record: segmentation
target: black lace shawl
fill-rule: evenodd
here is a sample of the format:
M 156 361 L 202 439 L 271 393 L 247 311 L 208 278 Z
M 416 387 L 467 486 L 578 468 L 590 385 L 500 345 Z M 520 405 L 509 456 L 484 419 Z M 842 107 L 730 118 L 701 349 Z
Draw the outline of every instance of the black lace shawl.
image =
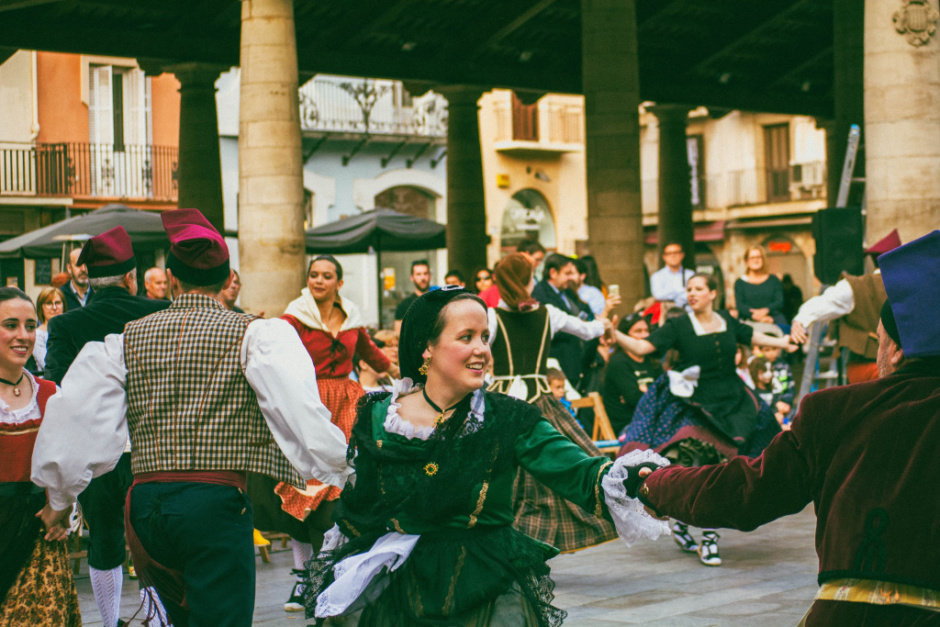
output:
M 513 446 L 517 437 L 532 428 L 542 415 L 530 405 L 501 395 L 486 393 L 487 409 L 483 421 L 470 412 L 471 395 L 462 400 L 450 418 L 437 428 L 422 449 L 421 468 L 433 463 L 437 470 L 433 473 L 416 472 L 416 450 L 387 441 L 380 442 L 373 436 L 373 407 L 388 398 L 389 392 L 378 392 L 366 396 L 360 402 L 348 452 L 348 461 L 356 470 L 355 487 L 346 488 L 334 515 L 334 520 L 351 520 L 360 534 L 373 530 L 385 533 L 387 521 L 405 511 L 411 518 L 433 525 L 464 513 L 475 500 L 474 490 L 491 475 L 497 475 L 516 463 Z

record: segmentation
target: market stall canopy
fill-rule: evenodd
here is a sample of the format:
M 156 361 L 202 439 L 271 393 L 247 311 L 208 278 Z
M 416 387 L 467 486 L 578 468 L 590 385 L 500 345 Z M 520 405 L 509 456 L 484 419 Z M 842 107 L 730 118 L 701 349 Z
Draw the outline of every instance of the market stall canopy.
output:
M 433 221 L 405 214 L 389 209 L 377 208 L 351 217 L 306 230 L 306 251 L 310 254 L 343 254 L 366 253 L 371 249 L 378 252 L 402 252 L 428 250 L 446 248 L 446 226 Z
M 52 224 L 0 243 L 0 258 L 55 258 L 62 254 L 63 246 L 70 242 L 81 242 L 121 225 L 129 234 L 134 248 L 138 250 L 164 248 L 170 246 L 159 213 L 135 209 L 121 204 L 109 204 L 97 210 Z

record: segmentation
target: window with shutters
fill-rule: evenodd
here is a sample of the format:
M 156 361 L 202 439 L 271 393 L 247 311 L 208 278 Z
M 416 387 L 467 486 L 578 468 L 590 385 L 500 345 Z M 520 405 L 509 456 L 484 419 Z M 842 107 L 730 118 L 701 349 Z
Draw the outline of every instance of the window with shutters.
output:
M 764 125 L 765 168 L 766 172 L 766 193 L 768 202 L 784 202 L 790 200 L 789 180 L 790 170 L 790 157 L 789 124 Z
M 152 164 L 152 136 L 150 94 L 150 79 L 138 68 L 103 65 L 90 65 L 89 70 L 89 130 L 90 144 L 88 151 L 92 195 L 128 197 L 148 197 L 152 190 L 153 169 Z

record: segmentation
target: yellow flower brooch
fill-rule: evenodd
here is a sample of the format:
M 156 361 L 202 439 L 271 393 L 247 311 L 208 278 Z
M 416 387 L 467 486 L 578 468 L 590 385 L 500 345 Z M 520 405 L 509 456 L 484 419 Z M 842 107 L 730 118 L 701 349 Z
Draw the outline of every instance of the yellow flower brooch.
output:
M 424 468 L 424 472 L 429 476 L 434 476 L 438 472 L 439 468 L 436 463 L 431 462 L 427 464 Z

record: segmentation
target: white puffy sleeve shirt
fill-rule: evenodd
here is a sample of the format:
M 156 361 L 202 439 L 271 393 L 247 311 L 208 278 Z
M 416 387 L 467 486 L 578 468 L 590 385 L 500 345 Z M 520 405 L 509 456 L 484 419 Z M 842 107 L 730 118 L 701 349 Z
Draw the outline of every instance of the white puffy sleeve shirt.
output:
M 800 322 L 805 328 L 816 322 L 824 323 L 848 314 L 853 311 L 855 306 L 854 293 L 850 285 L 846 279 L 841 279 L 820 295 L 811 298 L 802 304 L 793 320 Z
M 61 391 L 49 399 L 34 449 L 32 465 L 32 482 L 48 490 L 50 505 L 59 511 L 74 502 L 92 479 L 113 469 L 121 456 L 128 436 L 126 382 L 123 334 L 108 335 L 103 342 L 91 342 L 85 345 L 63 380 Z M 240 352 L 241 364 L 248 382 L 256 394 L 263 415 L 277 443 L 289 461 L 305 479 L 315 478 L 330 485 L 343 486 L 352 470 L 346 464 L 347 443 L 343 432 L 330 422 L 330 413 L 320 399 L 314 366 L 293 328 L 282 319 L 256 320 L 248 326 Z

